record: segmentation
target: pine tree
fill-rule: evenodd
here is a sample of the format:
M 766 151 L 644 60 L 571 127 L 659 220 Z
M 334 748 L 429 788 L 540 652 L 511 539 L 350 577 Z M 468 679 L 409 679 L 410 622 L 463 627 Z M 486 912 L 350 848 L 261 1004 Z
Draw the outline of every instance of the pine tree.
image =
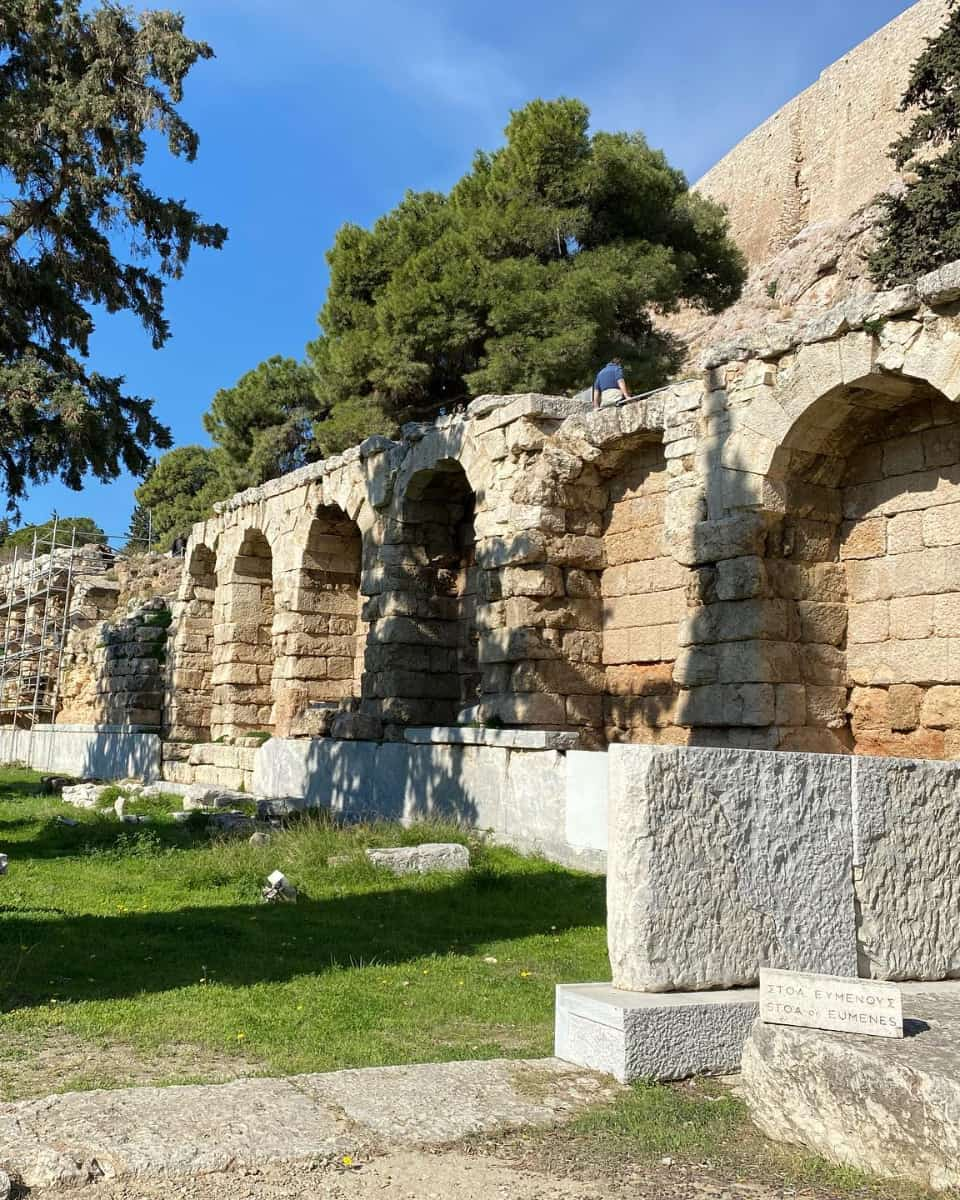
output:
M 891 287 L 960 258 L 960 50 L 960 11 L 955 0 L 949 0 L 951 12 L 943 29 L 936 37 L 927 40 L 926 48 L 913 65 L 909 82 L 900 104 L 900 111 L 919 110 L 907 132 L 892 144 L 889 155 L 900 172 L 904 172 L 906 187 L 899 193 L 879 197 L 882 214 L 879 242 L 869 261 L 871 276 L 882 287 Z
M 684 303 L 716 313 L 738 298 L 745 275 L 743 258 L 729 237 L 724 211 L 689 189 L 685 177 L 638 133 L 589 132 L 589 110 L 578 100 L 534 101 L 511 116 L 502 148 L 477 154 L 471 170 L 447 193 L 411 193 L 369 229 L 345 224 L 329 254 L 330 286 L 319 318 L 323 335 L 308 347 L 322 419 L 314 424 L 314 439 L 326 454 L 346 435 L 391 431 L 399 424 L 482 392 L 573 391 L 590 385 L 597 368 L 613 354 L 621 356 L 636 393 L 666 382 L 682 360 L 681 348 L 653 318 Z

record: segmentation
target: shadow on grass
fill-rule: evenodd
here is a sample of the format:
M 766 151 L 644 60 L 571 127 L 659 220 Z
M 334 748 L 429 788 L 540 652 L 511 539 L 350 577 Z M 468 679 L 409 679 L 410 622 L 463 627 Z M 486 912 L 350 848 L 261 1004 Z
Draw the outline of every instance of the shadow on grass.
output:
M 165 821 L 155 821 L 143 826 L 129 825 L 117 821 L 112 808 L 92 815 L 89 810 L 70 810 L 55 813 L 46 818 L 0 819 L 0 840 L 20 829 L 39 826 L 33 837 L 9 843 L 9 853 L 19 862 L 31 859 L 48 860 L 82 855 L 96 849 L 107 850 L 123 844 L 138 833 L 148 832 L 159 848 L 168 849 L 174 848 L 187 849 L 209 843 L 209 835 L 202 826 L 180 825 Z M 61 823 L 61 817 L 76 821 L 75 826 Z
M 0 962 L 17 965 L 0 984 L 0 1012 L 45 1003 L 52 997 L 77 1001 L 116 999 L 195 985 L 203 973 L 213 982 L 237 987 L 281 981 L 340 967 L 396 964 L 434 954 L 469 953 L 480 944 L 603 924 L 605 917 L 604 879 L 547 870 L 516 875 L 479 872 L 425 889 L 386 890 L 276 906 L 244 903 L 229 907 L 184 908 L 167 913 L 124 912 L 109 916 L 81 915 L 50 920 L 29 911 L 0 920 Z

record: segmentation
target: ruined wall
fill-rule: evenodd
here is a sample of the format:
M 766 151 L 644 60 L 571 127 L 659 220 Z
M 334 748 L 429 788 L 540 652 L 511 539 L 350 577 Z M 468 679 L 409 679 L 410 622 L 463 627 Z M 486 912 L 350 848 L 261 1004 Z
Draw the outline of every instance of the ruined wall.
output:
M 194 741 L 241 738 L 248 733 L 371 740 L 403 738 L 404 727 L 467 725 L 576 732 L 589 748 L 620 741 L 849 753 L 960 755 L 960 669 L 953 623 L 960 583 L 952 563 L 960 533 L 960 425 L 953 406 L 960 394 L 959 264 L 889 293 L 864 296 L 816 316 L 759 329 L 711 352 L 703 375 L 640 400 L 591 412 L 579 401 L 545 396 L 481 397 L 463 414 L 408 428 L 398 443 L 380 438 L 231 499 L 193 533 L 176 614 L 168 721 L 170 735 Z
M 180 583 L 182 561 L 159 554 L 117 556 L 101 551 L 100 573 L 75 575 L 70 597 L 57 717 L 58 724 L 141 725 L 159 729 L 163 722 L 167 628 L 170 622 L 168 601 Z
M 764 263 L 804 227 L 822 222 L 839 222 L 867 204 L 896 178 L 886 151 L 907 120 L 897 109 L 912 63 L 923 48 L 924 39 L 936 35 L 948 9 L 945 0 L 922 0 L 823 72 L 817 82 L 755 130 L 695 185 L 705 194 L 728 206 L 732 234 L 752 265 Z

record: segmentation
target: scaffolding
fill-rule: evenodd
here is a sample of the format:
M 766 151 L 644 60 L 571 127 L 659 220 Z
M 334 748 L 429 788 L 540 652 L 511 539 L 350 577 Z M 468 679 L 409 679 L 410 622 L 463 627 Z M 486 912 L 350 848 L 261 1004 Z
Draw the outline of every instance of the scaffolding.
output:
M 91 545 L 73 525 L 54 517 L 48 525 L 35 531 L 29 549 L 15 547 L 12 560 L 0 569 L 6 573 L 6 588 L 0 591 L 0 621 L 2 625 L 0 668 L 0 723 L 25 728 L 55 721 L 59 702 L 62 660 L 67 641 L 72 594 L 79 578 L 105 574 L 113 567 L 117 555 L 99 538 Z M 146 540 L 148 549 L 152 540 L 152 529 Z

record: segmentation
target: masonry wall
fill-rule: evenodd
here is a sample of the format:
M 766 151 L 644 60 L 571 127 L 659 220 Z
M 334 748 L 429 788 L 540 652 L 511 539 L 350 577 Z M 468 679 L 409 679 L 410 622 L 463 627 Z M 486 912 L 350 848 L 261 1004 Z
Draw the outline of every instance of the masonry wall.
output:
M 960 666 L 956 649 L 960 635 L 960 414 L 942 398 L 910 405 L 890 418 L 883 436 L 873 438 L 850 460 L 842 489 L 844 539 L 841 545 L 849 597 L 847 667 L 851 688 L 849 706 L 854 744 L 858 752 L 928 758 L 960 757 Z
M 658 444 L 639 445 L 607 485 L 609 498 L 604 531 L 604 568 L 601 575 L 603 603 L 603 661 L 605 670 L 604 729 L 607 741 L 653 742 L 677 739 L 674 664 L 678 654 L 678 627 L 687 610 L 688 572 L 671 557 L 665 541 L 666 505 L 669 477 L 662 446 Z
M 817 82 L 750 134 L 696 184 L 697 189 L 728 207 L 732 234 L 752 266 L 766 261 L 805 226 L 847 218 L 888 187 L 896 175 L 886 151 L 908 119 L 896 110 L 906 85 L 911 65 L 923 47 L 925 38 L 935 36 L 947 12 L 946 0 L 922 0 L 824 71 Z

